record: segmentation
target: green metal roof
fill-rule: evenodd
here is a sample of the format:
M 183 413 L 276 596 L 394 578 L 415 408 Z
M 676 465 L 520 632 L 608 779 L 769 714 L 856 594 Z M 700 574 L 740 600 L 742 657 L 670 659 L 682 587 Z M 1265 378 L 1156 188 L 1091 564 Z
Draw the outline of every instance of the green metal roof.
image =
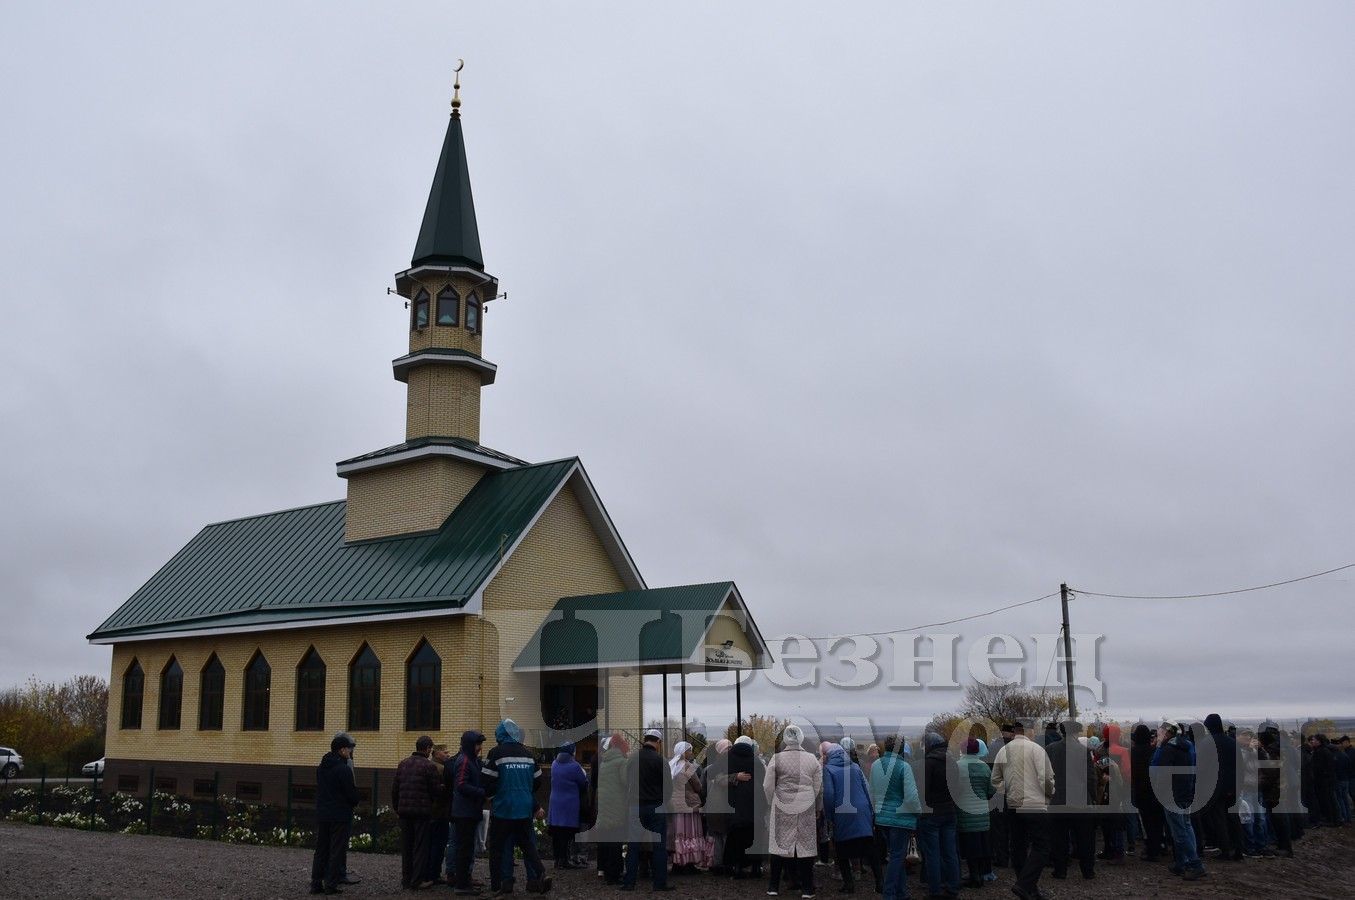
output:
M 437 166 L 412 260 L 412 267 L 427 264 L 442 265 L 468 265 L 476 269 L 483 269 L 483 263 L 460 118 L 455 112 L 450 120 Z
M 516 659 L 514 668 L 520 670 L 659 666 L 677 664 L 690 659 L 701 645 L 713 617 L 732 594 L 739 608 L 743 604 L 733 581 L 677 586 L 562 598 Z M 746 632 L 764 655 L 767 648 L 750 616 Z
M 574 458 L 486 473 L 436 533 L 351 544 L 344 541 L 346 503 L 341 501 L 208 525 L 91 635 L 90 640 L 128 639 L 159 633 L 291 624 L 317 620 L 460 608 L 479 591 L 501 562 L 504 549 L 513 546 L 579 463 Z

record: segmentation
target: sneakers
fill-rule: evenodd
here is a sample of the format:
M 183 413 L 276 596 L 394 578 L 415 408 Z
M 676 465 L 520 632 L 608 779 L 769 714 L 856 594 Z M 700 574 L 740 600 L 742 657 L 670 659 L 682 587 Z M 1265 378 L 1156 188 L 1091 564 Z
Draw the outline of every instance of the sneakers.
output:
M 765 895 L 774 897 L 779 896 L 779 890 L 768 889 Z
M 1194 868 L 1186 871 L 1183 876 L 1184 880 L 1191 881 L 1198 880 L 1207 876 L 1208 874 L 1206 870 L 1202 868 Z

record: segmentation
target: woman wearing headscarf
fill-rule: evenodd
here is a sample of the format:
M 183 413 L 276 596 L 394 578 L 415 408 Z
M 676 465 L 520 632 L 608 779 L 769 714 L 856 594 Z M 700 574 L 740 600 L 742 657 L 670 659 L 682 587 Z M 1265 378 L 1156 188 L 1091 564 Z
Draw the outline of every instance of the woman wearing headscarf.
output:
M 765 796 L 762 791 L 764 767 L 756 752 L 756 745 L 752 738 L 745 735 L 739 737 L 729 751 L 729 779 L 728 798 L 732 809 L 724 862 L 735 879 L 751 876 L 760 878 L 762 866 L 754 848 L 759 826 L 765 818 Z
M 596 822 L 589 836 L 596 841 L 600 868 L 607 884 L 621 884 L 623 862 L 622 847 L 628 836 L 628 743 L 619 732 L 603 740 L 597 783 Z
M 671 851 L 670 858 L 673 868 L 685 867 L 708 868 L 712 862 L 713 844 L 703 831 L 700 809 L 702 805 L 702 785 L 693 756 L 693 747 L 688 741 L 679 741 L 669 762 L 670 773 L 672 777 L 671 818 L 668 836 Z
M 850 859 L 864 857 L 873 874 L 877 893 L 883 892 L 883 874 L 875 842 L 873 826 L 873 809 L 869 789 L 859 765 L 852 762 L 840 744 L 830 745 L 823 776 L 824 803 L 825 815 L 832 818 L 833 843 L 836 851 L 836 860 L 843 882 L 842 893 L 854 893 L 855 885 Z
M 772 757 L 764 775 L 763 790 L 769 799 L 770 815 L 769 831 L 770 875 L 768 895 L 778 895 L 783 867 L 792 867 L 793 878 L 799 885 L 803 899 L 814 897 L 813 867 L 817 852 L 817 816 L 822 800 L 822 770 L 814 756 L 803 748 L 804 732 L 797 726 L 789 725 L 783 733 L 783 749 Z
M 968 887 L 982 887 L 991 871 L 991 858 L 989 800 L 995 792 L 991 782 L 991 771 L 983 758 L 988 753 L 985 741 L 970 737 L 966 742 L 964 753 L 956 762 L 961 774 L 957 788 L 956 806 L 957 810 L 957 843 L 959 854 L 968 864 L 969 876 Z
M 579 868 L 571 860 L 570 850 L 574 836 L 580 830 L 583 801 L 587 795 L 589 781 L 585 771 L 575 758 L 575 744 L 568 742 L 560 747 L 556 759 L 552 762 L 549 807 L 547 822 L 552 839 L 554 864 L 557 869 Z
M 701 811 L 706 831 L 712 842 L 712 871 L 723 872 L 726 849 L 726 840 L 732 808 L 728 801 L 729 769 L 728 753 L 733 743 L 727 739 L 720 739 L 714 746 L 713 753 L 708 746 L 707 764 L 701 771 L 703 793 L 706 799 Z

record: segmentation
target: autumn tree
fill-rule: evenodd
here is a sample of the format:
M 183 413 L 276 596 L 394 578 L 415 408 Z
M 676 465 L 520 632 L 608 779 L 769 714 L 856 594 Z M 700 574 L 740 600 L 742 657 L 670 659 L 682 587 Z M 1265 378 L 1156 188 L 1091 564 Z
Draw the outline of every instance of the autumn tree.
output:
M 791 720 L 753 714 L 743 720 L 741 729 L 738 723 L 731 723 L 726 732 L 725 737 L 732 741 L 742 734 L 751 737 L 756 743 L 760 752 L 765 755 L 775 752 L 782 732 L 791 724 Z

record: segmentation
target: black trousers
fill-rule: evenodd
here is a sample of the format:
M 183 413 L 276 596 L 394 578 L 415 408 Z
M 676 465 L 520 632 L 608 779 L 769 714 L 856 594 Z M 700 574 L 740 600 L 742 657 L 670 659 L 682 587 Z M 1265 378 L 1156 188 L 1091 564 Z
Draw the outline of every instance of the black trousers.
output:
M 446 849 L 449 839 L 450 825 L 448 820 L 444 818 L 435 818 L 430 820 L 429 829 L 424 858 L 423 871 L 423 880 L 434 881 L 440 876 Z
M 622 842 L 598 842 L 597 847 L 599 869 L 603 872 L 605 884 L 620 884 L 623 873 L 623 867 Z
M 871 870 L 876 886 L 880 887 L 883 883 L 883 874 L 880 859 L 873 835 L 843 841 L 839 840 L 834 841 L 836 861 L 844 886 L 849 887 L 854 886 L 854 878 L 850 862 L 851 858 L 862 858 Z
M 427 817 L 415 817 L 399 816 L 401 834 L 401 887 L 411 887 L 423 880 L 423 867 L 426 862 L 431 820 Z
M 553 856 L 554 861 L 557 865 L 568 864 L 570 860 L 570 852 L 572 841 L 578 830 L 561 826 L 551 826 L 551 833 Z
M 1005 868 L 1009 865 L 1010 857 L 1010 819 L 1013 813 L 1009 808 L 993 809 L 990 813 L 990 832 L 992 859 L 994 868 Z
M 1223 857 L 1230 858 L 1240 856 L 1245 845 L 1242 834 L 1240 819 L 1237 815 L 1230 815 L 1226 810 L 1235 802 L 1231 796 L 1223 796 L 1210 801 L 1202 812 L 1202 825 L 1207 840 L 1217 841 Z
M 475 842 L 475 833 L 482 819 L 471 817 L 452 819 L 452 839 L 454 847 L 454 871 L 448 873 L 449 879 L 453 881 L 453 887 L 460 889 L 470 889 L 472 885 L 471 873 L 474 860 Z
M 1269 823 L 1275 835 L 1277 849 L 1283 852 L 1292 852 L 1291 818 L 1288 814 L 1274 812 L 1274 806 L 1267 809 Z
M 1042 809 L 1023 810 L 1016 809 L 1011 819 L 1012 849 L 1012 861 L 1017 870 L 1016 885 L 1032 896 L 1036 895 L 1039 878 L 1050 857 L 1049 813 Z
M 801 894 L 814 894 L 814 857 L 784 857 L 777 855 L 771 855 L 770 861 L 769 890 L 779 891 L 783 870 L 789 870 L 792 875 L 798 881 Z
M 1140 818 L 1143 825 L 1145 857 L 1150 860 L 1159 858 L 1165 850 L 1165 831 L 1166 825 L 1164 812 L 1160 804 L 1154 803 L 1145 803 L 1140 809 Z
M 346 872 L 346 855 L 348 847 L 351 821 L 339 823 L 325 822 L 317 823 L 316 840 L 311 873 L 311 886 L 335 887 Z
M 1066 876 L 1068 867 L 1071 843 L 1073 858 L 1077 859 L 1081 873 L 1086 878 L 1094 878 L 1095 844 L 1095 822 L 1092 814 L 1061 812 L 1052 809 L 1049 815 L 1050 850 L 1055 878 Z

